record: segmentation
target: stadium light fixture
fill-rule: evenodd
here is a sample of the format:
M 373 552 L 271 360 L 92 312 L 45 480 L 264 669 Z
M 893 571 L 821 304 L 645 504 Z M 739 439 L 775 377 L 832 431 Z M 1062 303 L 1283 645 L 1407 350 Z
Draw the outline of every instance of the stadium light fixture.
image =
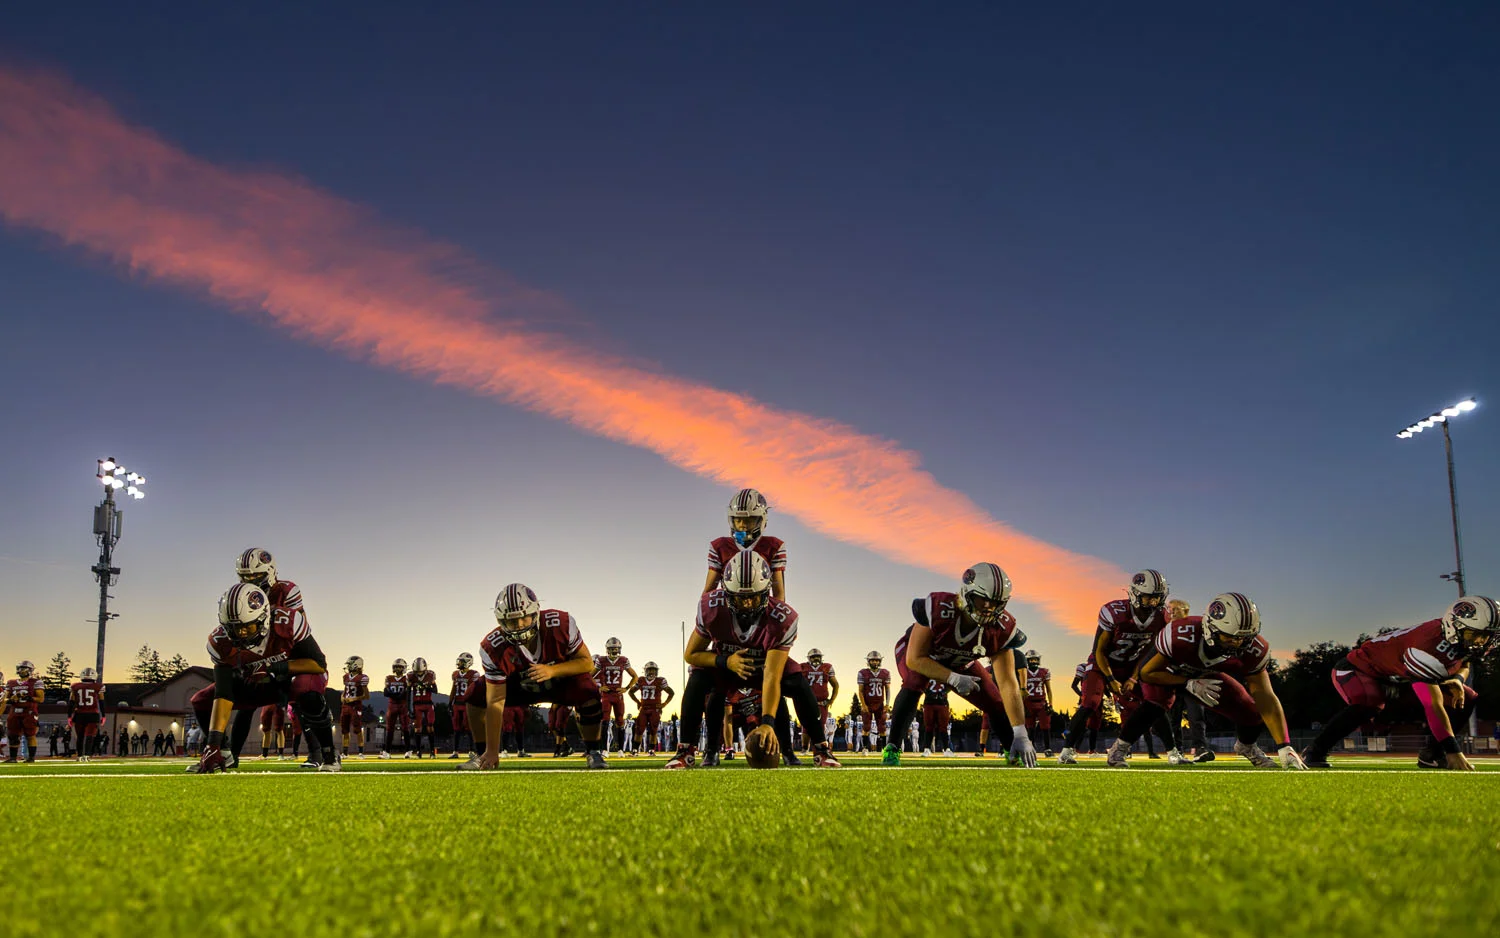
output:
M 104 672 L 105 633 L 108 621 L 115 616 L 108 611 L 109 588 L 117 582 L 121 570 L 113 564 L 112 555 L 121 533 L 122 512 L 116 505 L 115 492 L 124 488 L 124 495 L 137 500 L 144 498 L 144 477 L 120 464 L 114 457 L 97 460 L 96 478 L 103 487 L 104 499 L 95 507 L 93 530 L 100 548 L 99 560 L 91 569 L 100 585 L 96 668 L 102 680 Z
M 1428 428 L 1441 425 L 1444 438 L 1450 498 L 1450 510 L 1455 556 L 1456 571 L 1441 575 L 1442 579 L 1455 583 L 1460 596 L 1466 595 L 1466 590 L 1459 521 L 1456 499 L 1456 481 L 1450 430 L 1451 419 L 1477 409 L 1477 400 L 1467 398 L 1440 410 L 1407 427 L 1396 435 L 1398 439 L 1408 439 Z

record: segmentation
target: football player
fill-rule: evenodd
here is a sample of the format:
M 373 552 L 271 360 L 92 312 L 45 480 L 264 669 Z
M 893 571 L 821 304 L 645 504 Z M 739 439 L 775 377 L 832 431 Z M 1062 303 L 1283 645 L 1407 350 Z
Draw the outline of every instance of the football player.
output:
M 528 707 L 521 705 L 506 707 L 502 716 L 501 755 L 510 754 L 520 757 L 531 757 L 526 749 L 524 735 L 526 721 L 528 714 Z
M 507 585 L 497 596 L 494 611 L 498 626 L 484 637 L 479 649 L 485 680 L 471 689 L 466 703 L 471 707 L 469 722 L 482 753 L 459 768 L 492 769 L 498 764 L 504 708 L 545 702 L 575 707 L 590 769 L 608 767 L 600 747 L 603 712 L 599 689 L 592 676 L 593 659 L 572 615 L 559 609 L 542 609 L 534 592 L 521 583 Z
M 1306 768 L 1291 744 L 1287 721 L 1266 669 L 1270 656 L 1268 642 L 1260 635 L 1261 621 L 1256 605 L 1241 593 L 1223 593 L 1212 599 L 1202 616 L 1182 617 L 1158 633 L 1153 643 L 1154 652 L 1139 669 L 1143 699 L 1131 715 L 1124 719 L 1117 740 L 1107 753 L 1109 767 L 1124 767 L 1131 747 L 1151 723 L 1171 707 L 1179 688 L 1195 696 L 1209 709 L 1229 719 L 1236 727 L 1237 742 L 1233 750 L 1259 768 L 1279 765 L 1293 770 Z M 1277 760 L 1263 752 L 1256 743 L 1263 725 L 1269 731 L 1278 748 Z
M 25 738 L 27 745 L 26 763 L 34 763 L 37 751 L 38 709 L 44 698 L 44 681 L 37 675 L 34 663 L 29 660 L 21 660 L 16 667 L 16 677 L 6 682 L 4 702 L 9 753 L 5 761 L 13 763 L 18 761 L 21 739 Z
M 351 732 L 355 740 L 358 756 L 364 758 L 363 713 L 364 704 L 369 698 L 369 677 L 364 671 L 363 658 L 358 655 L 347 658 L 341 696 L 340 723 L 343 756 L 349 756 L 349 744 Z
M 950 735 L 951 713 L 949 702 L 950 687 L 946 682 L 929 679 L 925 685 L 921 710 L 924 728 L 928 737 L 928 751 L 940 749 L 945 756 L 952 756 Z
M 1013 591 L 1009 577 L 994 563 L 979 563 L 965 570 L 957 592 L 935 592 L 912 601 L 913 623 L 896 644 L 896 664 L 902 680 L 892 711 L 892 736 L 882 754 L 883 765 L 900 765 L 900 740 L 929 680 L 942 681 L 990 718 L 1006 749 L 1021 764 L 1035 768 L 1037 755 L 1026 731 L 1024 706 L 1013 650 L 1025 646 L 1025 636 L 1006 607 Z M 988 657 L 991 667 L 986 671 L 977 660 Z
M 600 689 L 605 718 L 609 722 L 612 745 L 623 749 L 625 718 L 624 698 L 639 678 L 628 660 L 622 653 L 622 643 L 618 638 L 610 637 L 606 642 L 606 655 L 595 655 L 593 676 Z M 630 682 L 624 681 L 627 674 Z
M 886 736 L 890 685 L 890 672 L 882 666 L 883 658 L 879 651 L 873 650 L 866 655 L 866 667 L 858 672 L 856 677 L 858 709 L 864 716 L 863 723 L 869 737 L 869 749 L 876 750 L 884 745 Z
M 279 761 L 283 756 L 285 721 L 285 716 L 282 703 L 267 705 L 261 709 L 259 722 L 262 742 L 262 760 L 271 759 L 275 749 L 274 758 Z
M 71 685 L 68 706 L 69 717 L 77 736 L 76 759 L 85 762 L 89 761 L 97 745 L 97 738 L 102 719 L 101 703 L 105 688 L 98 680 L 98 673 L 94 667 L 85 667 L 82 672 L 79 680 Z
M 470 689 L 478 679 L 478 672 L 473 669 L 473 655 L 465 651 L 458 656 L 453 673 L 449 698 L 450 702 L 450 717 L 454 735 L 451 759 L 459 758 L 461 752 L 472 752 L 472 735 L 469 728 L 467 707 L 463 703 Z M 461 748 L 461 738 L 468 734 L 469 748 Z
M 221 771 L 237 760 L 243 741 L 238 724 L 228 754 L 225 750 L 225 734 L 234 711 L 248 712 L 258 707 L 290 700 L 328 758 L 318 769 L 337 773 L 342 768 L 333 743 L 331 714 L 324 695 L 328 680 L 326 658 L 312 635 L 300 598 L 294 606 L 275 605 L 263 588 L 243 579 L 224 593 L 219 602 L 218 626 L 209 634 L 208 651 L 214 667 L 214 682 L 194 695 L 191 702 L 199 725 L 208 729 L 208 737 L 197 765 L 192 770 L 203 775 Z
M 1044 737 L 1044 755 L 1051 757 L 1051 713 L 1053 702 L 1049 669 L 1042 668 L 1040 654 L 1034 650 L 1028 650 L 1025 655 L 1026 667 L 1025 687 L 1026 703 L 1026 721 L 1028 730 L 1040 729 Z
M 1468 684 L 1471 663 L 1484 655 L 1492 646 L 1500 629 L 1500 609 L 1493 598 L 1474 595 L 1461 597 L 1440 618 L 1365 640 L 1332 667 L 1331 681 L 1347 706 L 1329 720 L 1303 756 L 1308 767 L 1326 768 L 1328 751 L 1358 726 L 1383 712 L 1402 715 L 1422 713 L 1428 728 L 1426 743 L 1418 757 L 1419 767 L 1469 770 L 1473 768 L 1462 752 L 1452 727 L 1466 721 L 1476 702 L 1476 694 Z
M 1148 569 L 1135 573 L 1127 590 L 1127 598 L 1107 602 L 1101 607 L 1090 662 L 1081 684 L 1080 703 L 1071 720 L 1058 761 L 1062 764 L 1074 764 L 1079 741 L 1090 718 L 1101 707 L 1106 690 L 1122 702 L 1132 702 L 1140 697 L 1138 669 L 1150 654 L 1155 637 L 1167 623 L 1167 613 L 1164 606 L 1170 587 L 1160 571 Z
M 404 658 L 396 658 L 391 665 L 391 672 L 385 680 L 383 692 L 386 699 L 385 732 L 380 759 L 392 759 L 392 751 L 403 751 L 406 758 L 410 758 L 411 731 L 410 712 L 408 706 L 409 690 L 407 675 L 408 663 Z M 395 739 L 398 726 L 401 730 L 403 747 L 397 750 Z
M 553 733 L 555 741 L 554 758 L 568 756 L 572 750 L 567 739 L 568 721 L 572 714 L 571 708 L 562 705 L 554 704 L 549 708 L 548 723 L 548 728 Z
M 736 687 L 761 687 L 760 714 L 752 714 L 746 724 L 767 752 L 781 754 L 779 737 L 772 743 L 764 737 L 777 737 L 773 724 L 783 693 L 791 698 L 800 720 L 813 737 L 814 760 L 817 767 L 839 767 L 824 736 L 811 688 L 801 673 L 787 674 L 788 654 L 798 634 L 798 615 L 790 606 L 772 595 L 772 570 L 763 556 L 751 549 L 741 550 L 725 566 L 721 586 L 700 596 L 694 632 L 689 638 L 683 658 L 693 669 L 683 694 L 682 726 L 678 750 L 666 768 L 690 768 L 694 763 L 697 746 L 689 742 L 698 740 L 705 698 L 713 688 L 726 695 Z
M 838 694 L 839 685 L 833 665 L 829 662 L 825 662 L 823 654 L 818 648 L 809 650 L 807 661 L 802 665 L 802 671 L 813 691 L 815 701 L 817 701 L 826 736 L 831 738 L 832 729 L 829 718 L 829 712 Z M 810 752 L 810 738 L 804 732 L 803 742 Z
M 629 693 L 638 710 L 639 735 L 647 755 L 654 755 L 657 749 L 662 710 L 676 695 L 665 678 L 660 676 L 658 663 L 649 660 L 644 666 L 645 675 L 631 686 Z
M 412 721 L 416 756 L 419 760 L 422 755 L 422 740 L 424 733 L 427 739 L 428 750 L 432 758 L 436 758 L 436 710 L 433 696 L 437 689 L 437 680 L 435 672 L 429 669 L 426 659 L 420 656 L 413 659 L 411 669 L 407 675 L 407 684 L 411 701 Z

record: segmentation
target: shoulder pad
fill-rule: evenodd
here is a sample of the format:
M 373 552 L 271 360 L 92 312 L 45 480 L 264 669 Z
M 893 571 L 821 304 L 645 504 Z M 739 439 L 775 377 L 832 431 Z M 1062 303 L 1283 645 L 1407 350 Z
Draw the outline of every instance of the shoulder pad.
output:
M 931 627 L 927 619 L 926 606 L 926 600 L 923 598 L 915 598 L 912 602 L 912 610 L 914 621 L 919 624 L 926 627 Z

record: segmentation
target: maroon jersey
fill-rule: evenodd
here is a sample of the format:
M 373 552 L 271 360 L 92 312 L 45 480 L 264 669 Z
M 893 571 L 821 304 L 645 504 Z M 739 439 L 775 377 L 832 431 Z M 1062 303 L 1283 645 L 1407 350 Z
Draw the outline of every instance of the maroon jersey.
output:
M 611 657 L 603 655 L 593 655 L 594 677 L 600 687 L 601 693 L 612 694 L 620 694 L 626 673 L 631 666 L 628 657 L 622 656 Z
M 1235 655 L 1216 654 L 1208 647 L 1204 637 L 1201 616 L 1188 616 L 1173 621 L 1170 628 L 1161 630 L 1155 638 L 1155 650 L 1168 660 L 1167 670 L 1176 675 L 1193 678 L 1214 672 L 1222 673 L 1242 681 L 1266 668 L 1270 655 L 1268 643 L 1258 634 L 1247 648 Z
M 455 702 L 464 700 L 470 688 L 479 677 L 479 673 L 472 668 L 464 671 L 454 670 L 452 674 L 452 692 L 450 696 L 451 700 Z
M 1152 642 L 1166 624 L 1166 612 L 1160 608 L 1152 609 L 1144 619 L 1138 618 L 1128 600 L 1120 599 L 1104 604 L 1099 612 L 1098 629 L 1109 637 L 1105 641 L 1106 655 L 1113 665 L 1132 665 L 1148 655 L 1152 648 Z
M 365 673 L 351 674 L 347 672 L 343 675 L 343 688 L 342 699 L 346 702 L 352 702 L 362 698 L 368 696 L 369 676 Z
M 302 610 L 304 605 L 300 589 L 292 581 L 279 580 L 276 584 L 266 591 L 273 606 L 277 606 L 291 610 Z
M 872 671 L 869 667 L 859 670 L 856 679 L 856 683 L 865 708 L 872 711 L 878 711 L 884 709 L 886 692 L 890 681 L 890 673 L 888 669 L 882 668 L 877 671 Z
M 35 692 L 42 689 L 44 685 L 42 677 L 34 675 L 26 679 L 10 679 L 5 686 L 5 698 L 9 705 L 11 713 L 35 713 L 38 705 L 35 699 Z
M 1039 668 L 1033 671 L 1027 668 L 1025 683 L 1025 696 L 1028 703 L 1046 705 L 1046 686 L 1050 680 L 1050 670 L 1046 668 Z
M 409 696 L 408 675 L 404 674 L 399 676 L 392 673 L 387 675 L 383 689 L 383 693 L 387 701 L 387 706 L 404 706 Z
M 101 714 L 101 699 L 104 692 L 104 685 L 94 681 L 80 681 L 72 684 L 70 688 L 70 701 L 73 706 L 73 714 Z
M 924 705 L 944 707 L 949 705 L 949 693 L 951 688 L 946 682 L 929 679 L 924 689 Z
M 1466 662 L 1464 650 L 1445 641 L 1440 618 L 1407 628 L 1377 636 L 1359 645 L 1346 656 L 1353 668 L 1386 683 L 1396 684 L 1415 683 L 1441 683 L 1459 672 Z
M 1027 637 L 1017 626 L 1014 616 L 1008 611 L 1003 612 L 999 622 L 988 627 L 965 622 L 958 610 L 956 594 L 949 592 L 934 592 L 924 599 L 913 600 L 913 614 L 917 624 L 929 627 L 932 631 L 928 655 L 935 661 L 952 670 L 959 671 L 981 658 L 998 656 L 1007 649 L 1022 647 Z M 904 661 L 911 634 L 910 626 L 897 643 L 895 653 L 898 660 Z
M 763 557 L 773 573 L 785 570 L 787 563 L 786 549 L 783 540 L 765 535 L 761 535 L 749 548 Z M 726 536 L 712 540 L 708 552 L 708 564 L 710 569 L 722 574 L 724 568 L 741 550 L 732 537 Z
M 796 640 L 798 629 L 798 615 L 789 605 L 774 598 L 769 598 L 759 620 L 746 629 L 741 627 L 739 621 L 730 609 L 726 593 L 721 588 L 701 595 L 694 631 L 710 640 L 714 653 L 731 654 L 742 651 L 759 673 L 767 652 L 772 650 L 789 651 Z
M 433 695 L 437 688 L 435 671 L 428 670 L 418 674 L 408 674 L 408 685 L 414 706 L 425 707 L 433 707 Z
M 661 709 L 663 698 L 663 692 L 667 685 L 667 679 L 658 675 L 657 677 L 642 677 L 636 682 L 634 690 L 640 702 L 640 710 L 645 711 L 655 711 Z
M 480 657 L 487 683 L 501 685 L 514 676 L 519 681 L 524 679 L 524 673 L 535 664 L 557 664 L 569 659 L 583 643 L 576 621 L 568 612 L 554 609 L 540 611 L 538 634 L 529 645 L 522 646 L 505 641 L 503 631 L 498 628 L 490 632 L 480 643 Z
M 816 666 L 806 663 L 802 664 L 802 672 L 813 690 L 814 698 L 820 702 L 828 701 L 830 686 L 829 681 L 836 675 L 832 663 L 826 661 Z
M 236 646 L 223 626 L 216 627 L 210 634 L 207 647 L 210 658 L 214 665 L 240 669 L 257 668 L 288 659 L 294 646 L 312 636 L 306 616 L 300 605 L 300 594 L 297 594 L 297 606 L 278 606 L 273 601 L 270 626 L 258 645 L 247 647 Z

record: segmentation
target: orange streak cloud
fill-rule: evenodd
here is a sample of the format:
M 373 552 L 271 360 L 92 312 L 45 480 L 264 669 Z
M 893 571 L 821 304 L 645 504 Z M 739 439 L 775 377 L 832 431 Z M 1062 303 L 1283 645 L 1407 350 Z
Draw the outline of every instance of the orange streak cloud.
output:
M 12 224 L 36 228 L 123 264 L 135 273 L 206 292 L 236 309 L 262 311 L 300 337 L 392 368 L 504 400 L 572 423 L 598 435 L 652 450 L 681 468 L 735 486 L 753 485 L 768 493 L 774 504 L 823 534 L 934 572 L 949 582 L 974 561 L 991 560 L 1004 566 L 1017 584 L 1017 599 L 1038 605 L 1070 632 L 1092 632 L 1099 604 L 1122 593 L 1125 571 L 1022 534 L 989 517 L 966 496 L 941 486 L 908 450 L 833 421 L 771 407 L 745 396 L 674 378 L 508 321 L 493 316 L 547 306 L 547 296 L 500 280 L 470 265 L 458 250 L 379 222 L 368 211 L 286 175 L 226 169 L 196 158 L 118 116 L 105 102 L 51 73 L 0 67 L 0 214 Z

